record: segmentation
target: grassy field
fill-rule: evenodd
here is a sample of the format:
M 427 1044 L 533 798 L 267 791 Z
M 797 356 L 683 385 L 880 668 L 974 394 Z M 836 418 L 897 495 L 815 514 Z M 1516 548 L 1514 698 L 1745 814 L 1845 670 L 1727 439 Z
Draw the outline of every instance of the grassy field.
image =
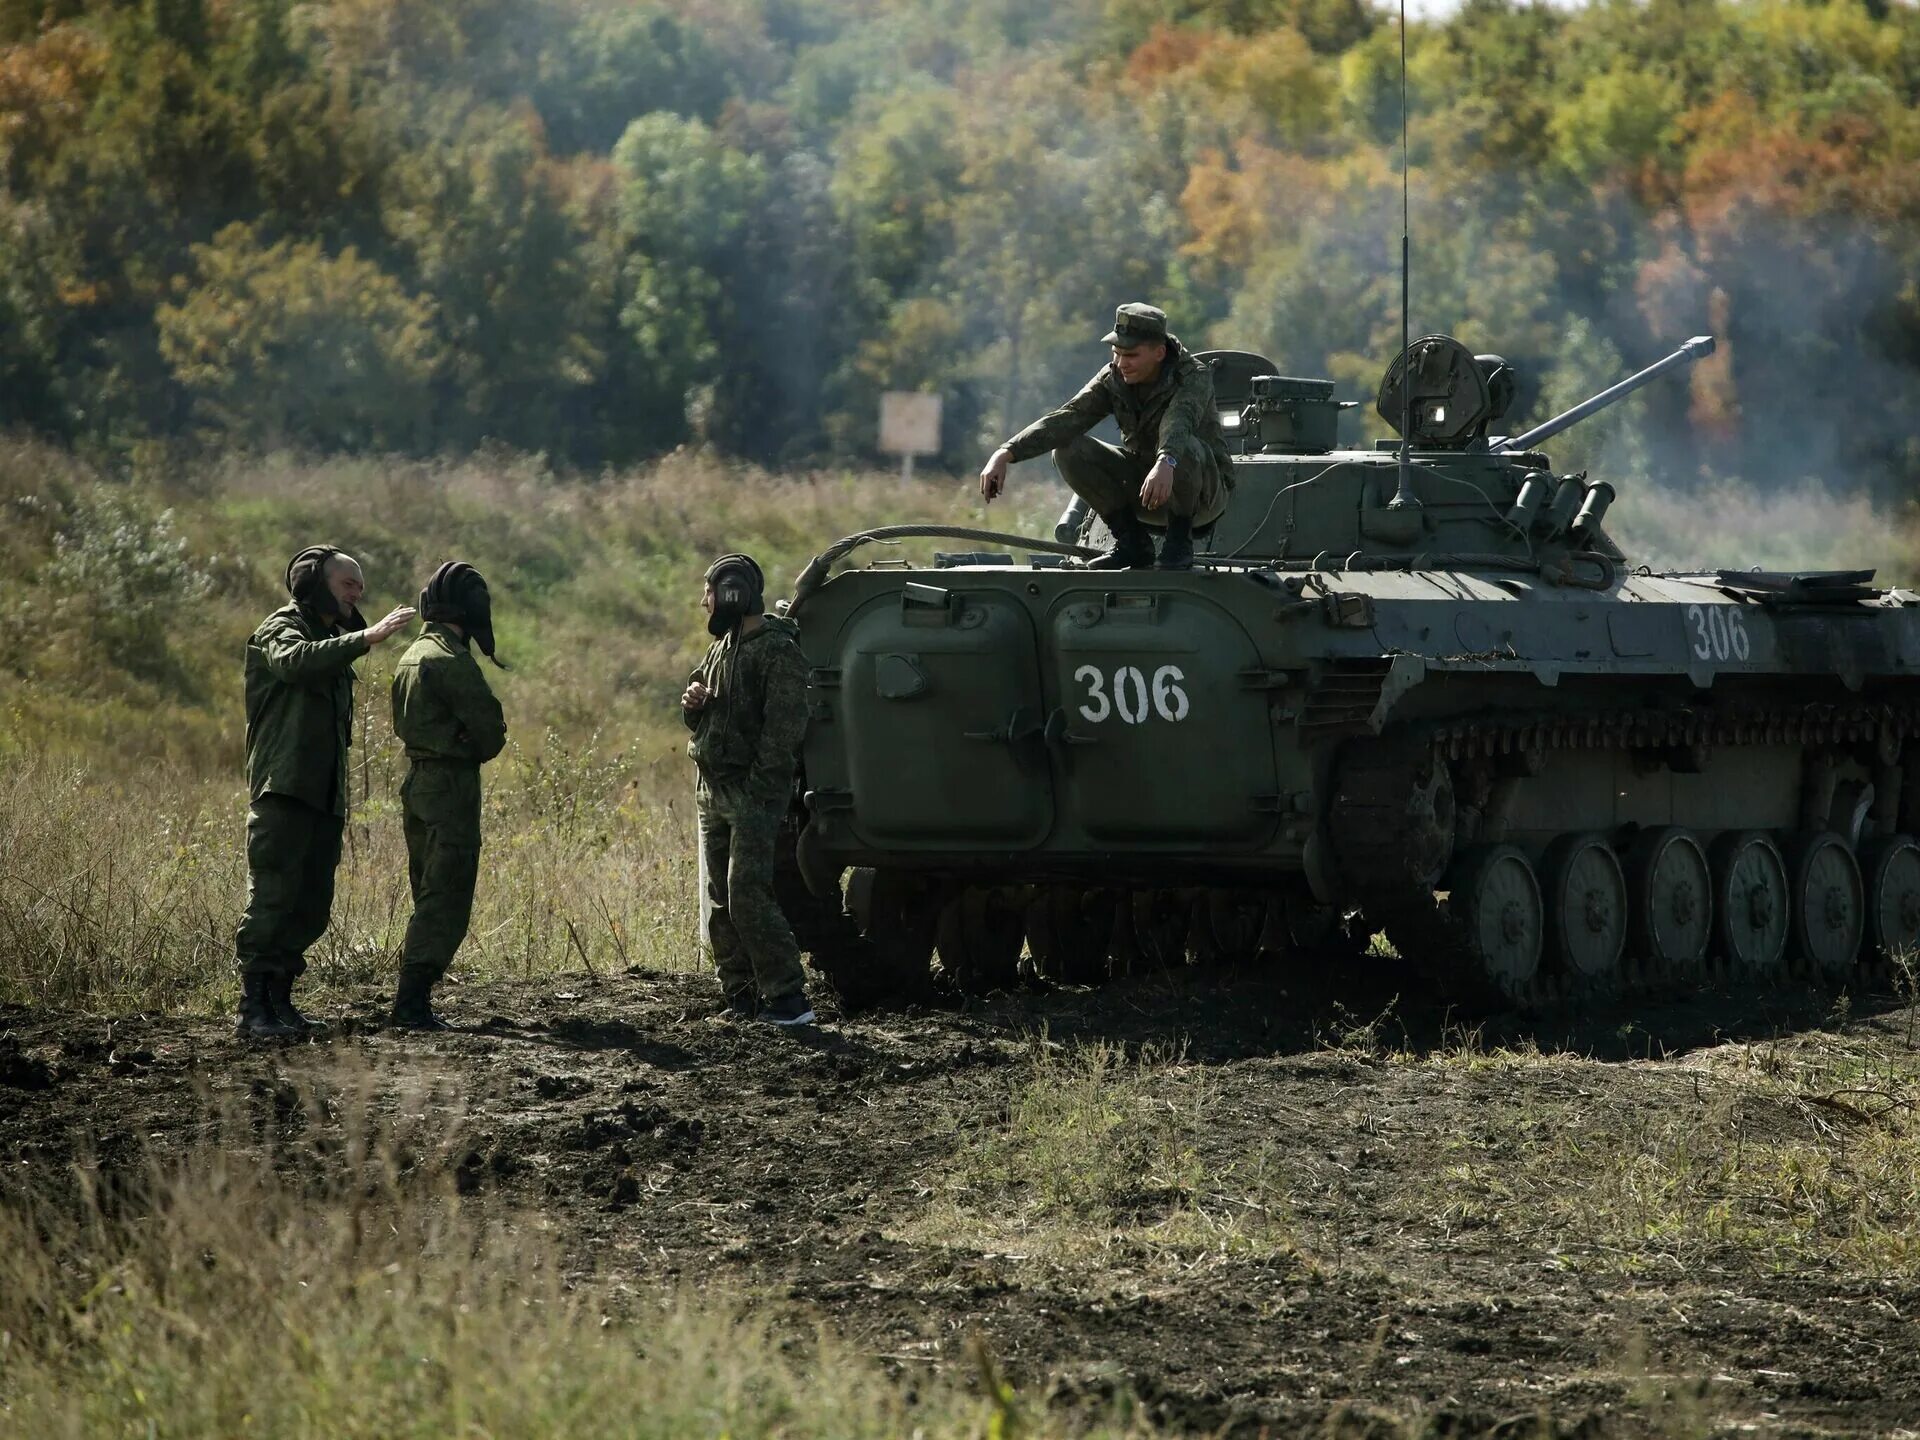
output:
M 740 1294 L 567 1278 L 552 1228 L 538 1212 L 478 1214 L 463 1206 L 453 1161 L 464 1139 L 457 1096 L 427 1084 L 412 1099 L 413 1122 L 395 1124 L 373 1111 L 371 1075 L 338 1068 L 305 1097 L 288 1102 L 302 1121 L 339 1123 L 339 1132 L 278 1145 L 258 1164 L 259 1121 L 239 1110 L 208 1116 L 198 1145 L 103 1178 L 88 1157 L 78 1157 L 79 1190 L 0 1177 L 0 1436 L 35 1437 L 262 1435 L 377 1440 L 461 1436 L 854 1440 L 905 1435 L 1031 1437 L 1067 1433 L 1008 1386 L 984 1343 L 976 1348 L 972 1383 L 897 1384 L 872 1359 L 850 1352 L 830 1334 Z M 1075 1424 L 1072 1434 L 1115 1437 L 1149 1433 L 1118 1405 L 1108 1418 Z
M 886 522 L 983 523 L 979 499 L 958 482 L 841 475 L 780 479 L 684 455 L 637 474 L 560 481 L 529 460 L 438 465 L 230 461 L 189 479 L 125 484 L 90 475 L 53 451 L 20 445 L 0 453 L 0 560 L 10 575 L 0 615 L 12 639 L 0 675 L 0 999 L 98 1009 L 221 1007 L 231 992 L 231 933 L 244 892 L 241 655 L 247 632 L 285 597 L 280 572 L 293 550 L 321 538 L 361 557 L 369 579 L 369 618 L 407 602 L 441 559 L 468 558 L 492 579 L 500 653 L 512 670 L 488 672 L 509 719 L 509 750 L 487 773 L 487 868 L 462 975 L 524 975 L 556 969 L 681 968 L 695 961 L 691 784 L 676 696 L 707 642 L 698 605 L 701 571 L 713 554 L 747 548 L 768 568 L 771 598 L 784 593 L 809 558 L 844 533 Z M 333 927 L 311 957 L 318 986 L 350 986 L 391 976 L 409 905 L 397 795 L 405 764 L 391 735 L 386 682 L 405 644 L 397 638 L 362 662 L 350 788 L 353 811 Z M 1053 492 L 1034 483 L 1015 507 L 995 507 L 994 526 L 1045 527 Z
M 487 773 L 488 872 L 449 998 L 567 975 L 611 991 L 629 974 L 699 970 L 689 783 L 674 697 L 703 645 L 697 577 L 712 553 L 745 547 L 767 562 L 774 595 L 832 538 L 876 523 L 943 520 L 1044 534 L 1058 497 L 1036 477 L 988 518 L 965 481 L 836 475 L 781 479 L 682 455 L 637 473 L 568 480 L 509 456 L 437 465 L 233 460 L 192 475 L 106 479 L 49 450 L 19 444 L 0 451 L 0 624 L 0 1000 L 77 1027 L 145 1014 L 219 1035 L 232 1000 L 231 936 L 243 892 L 240 659 L 245 634 L 280 600 L 284 558 L 317 538 L 346 546 L 367 565 L 370 614 L 405 600 L 440 559 L 469 558 L 494 580 L 510 749 Z M 1180 1043 L 1246 1017 L 1151 1011 L 1151 1039 L 1057 1038 L 1015 1016 L 1010 1059 L 985 1082 L 962 1063 L 846 1165 L 881 1191 L 864 1220 L 927 1267 L 926 1302 L 969 1324 L 968 1274 L 1037 1300 L 1036 1333 L 1048 1333 L 1057 1290 L 1111 1315 L 1190 1293 L 1217 1310 L 1251 1284 L 1284 1287 L 1262 1315 L 1326 1306 L 1332 1332 L 1362 1324 L 1356 1365 L 1371 1373 L 1399 1341 L 1339 1309 L 1348 1290 L 1387 1286 L 1416 1310 L 1463 1305 L 1435 1258 L 1462 1254 L 1624 1294 L 1714 1276 L 1758 1292 L 1814 1274 L 1865 1286 L 1920 1281 L 1920 1067 L 1911 1028 L 1846 1026 L 1641 1060 L 1456 1034 L 1414 1041 L 1389 1013 L 1358 1021 L 1335 1004 L 1301 1037 L 1229 1062 Z M 1114 1361 L 1113 1401 L 1056 1408 L 1009 1384 L 987 1346 L 927 1377 L 837 1338 L 839 1310 L 787 1303 L 763 1280 L 666 1285 L 579 1258 L 607 1206 L 533 1190 L 478 1204 L 458 1157 L 470 1079 L 512 1084 L 484 1053 L 471 1076 L 450 1063 L 301 1079 L 297 1143 L 264 1139 L 257 1118 L 199 1090 L 171 1101 L 189 1135 L 106 1167 L 85 1151 L 0 1168 L 0 1435 L 1012 1435 L 1149 1433 L 1124 1375 L 1151 1370 L 1156 1352 Z M 1761 496 L 1623 496 L 1618 537 L 1651 564 L 1879 565 L 1886 580 L 1914 578 L 1909 520 L 1811 492 Z M 363 661 L 349 833 L 333 927 L 310 958 L 321 1005 L 367 1004 L 390 984 L 408 905 L 386 684 L 401 645 Z M 1585 1361 L 1636 1420 L 1619 1434 L 1711 1434 L 1727 1412 L 1700 1368 L 1648 1355 L 1634 1317 Z M 1417 1396 L 1383 1394 L 1377 1407 L 1327 1409 L 1299 1434 L 1445 1434 Z M 940 1028 L 963 1018 L 904 1027 L 902 1076 Z M 554 1146 L 535 1118 L 521 1149 Z M 121 1123 L 105 1110 L 69 1140 Z M 682 1023 L 671 999 L 646 1026 Z

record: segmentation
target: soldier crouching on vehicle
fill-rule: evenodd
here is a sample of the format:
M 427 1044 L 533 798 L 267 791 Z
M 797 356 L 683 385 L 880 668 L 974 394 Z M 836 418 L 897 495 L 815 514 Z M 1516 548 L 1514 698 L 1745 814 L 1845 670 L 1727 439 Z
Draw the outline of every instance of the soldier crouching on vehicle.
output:
M 353 712 L 354 661 L 403 627 L 415 612 L 400 606 L 369 629 L 356 608 L 366 589 L 360 565 L 337 547 L 321 545 L 302 550 L 285 572 L 291 602 L 265 619 L 248 640 L 245 659 L 246 742 L 250 803 L 247 831 L 248 888 L 245 909 L 235 939 L 244 988 L 235 1033 L 249 1040 L 287 1039 L 325 1028 L 301 1014 L 292 1001 L 292 985 L 306 968 L 305 953 L 328 926 L 347 808 L 347 760 Z
M 1148 568 L 1156 564 L 1148 524 L 1166 528 L 1157 568 L 1180 571 L 1193 567 L 1192 529 L 1212 523 L 1224 511 L 1232 479 L 1231 457 L 1215 405 L 1211 371 L 1168 333 L 1164 311 L 1147 304 L 1119 305 L 1113 329 L 1105 338 L 1113 358 L 1076 395 L 998 448 L 980 472 L 980 492 L 989 503 L 1004 490 L 1009 464 L 1051 452 L 1062 479 L 1097 512 L 1115 538 L 1115 546 L 1087 564 L 1092 569 Z M 1085 434 L 1108 415 L 1115 419 L 1123 440 L 1118 448 Z
M 811 1024 L 816 1017 L 806 998 L 799 946 L 774 894 L 776 842 L 790 799 L 806 717 L 807 667 L 794 638 L 798 628 L 784 618 L 761 613 L 765 580 L 758 564 L 746 555 L 730 554 L 716 560 L 706 572 L 702 604 L 714 642 L 682 695 L 683 716 L 693 733 L 687 749 L 698 769 L 697 800 L 708 936 L 728 1015 L 790 1026 Z
M 440 1032 L 451 1027 L 431 1009 L 431 989 L 445 974 L 469 929 L 481 847 L 481 766 L 502 752 L 507 735 L 503 712 L 469 648 L 474 645 L 497 666 L 489 589 L 479 572 L 463 562 L 448 562 L 435 571 L 422 593 L 419 608 L 425 629 L 400 660 L 391 689 L 393 724 L 410 764 L 401 792 L 414 909 L 407 928 L 391 1023 L 405 1029 Z

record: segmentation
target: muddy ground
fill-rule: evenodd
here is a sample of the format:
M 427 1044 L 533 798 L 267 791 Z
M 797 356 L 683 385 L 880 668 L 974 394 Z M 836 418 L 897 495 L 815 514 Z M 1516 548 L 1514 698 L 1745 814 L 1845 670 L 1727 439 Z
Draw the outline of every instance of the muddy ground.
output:
M 1069 1408 L 1127 1389 L 1167 1428 L 1249 1435 L 1310 1433 L 1456 1435 L 1891 1434 L 1920 1420 L 1920 1284 L 1722 1257 L 1711 1266 L 1627 1273 L 1567 1261 L 1551 1236 L 1466 1221 L 1442 1207 L 1435 1181 L 1446 1156 L 1468 1140 L 1497 1165 L 1499 1137 L 1484 1134 L 1490 1107 L 1537 1099 L 1544 1117 L 1618 1107 L 1646 1114 L 1700 1104 L 1700 1077 L 1715 1054 L 1776 1035 L 1907 1024 L 1890 1000 L 1834 1018 L 1833 996 L 1713 997 L 1651 1009 L 1484 1023 L 1472 1046 L 1539 1043 L 1550 1062 L 1516 1068 L 1437 1062 L 1461 1038 L 1439 1002 L 1372 987 L 1312 985 L 1303 977 L 1189 970 L 1080 991 L 1007 995 L 961 1007 L 871 1011 L 793 1035 L 718 1021 L 704 977 L 645 974 L 450 988 L 459 1033 L 407 1038 L 378 1027 L 379 998 L 368 993 L 326 1043 L 264 1049 L 236 1044 L 223 1021 L 81 1020 L 0 1008 L 0 1164 L 51 1169 L 90 1152 L 107 1165 L 200 1142 L 211 1107 L 251 1108 L 257 1145 L 299 1128 L 346 1122 L 305 1115 L 306 1088 L 349 1065 L 380 1078 L 384 1106 L 430 1110 L 419 1089 L 460 1097 L 459 1139 L 441 1158 L 470 1202 L 545 1217 L 582 1271 L 770 1296 L 911 1376 L 931 1368 L 967 1373 L 967 1337 L 978 1331 L 1016 1378 Z M 1291 1245 L 1162 1254 L 1122 1234 L 1092 1257 L 1049 1258 L 983 1245 L 962 1226 L 940 1244 L 924 1223 L 958 1147 L 1001 1119 L 1041 1031 L 1056 1044 L 1103 1040 L 1134 1048 L 1180 1041 L 1212 1085 L 1204 1157 L 1223 1174 L 1252 1152 L 1278 1158 Z M 1356 1025 L 1392 1005 L 1385 1026 Z

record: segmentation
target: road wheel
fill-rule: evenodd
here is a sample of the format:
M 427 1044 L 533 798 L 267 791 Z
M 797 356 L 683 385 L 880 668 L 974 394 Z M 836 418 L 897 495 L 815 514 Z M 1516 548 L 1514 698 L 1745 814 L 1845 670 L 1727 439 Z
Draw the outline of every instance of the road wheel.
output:
M 1683 827 L 1668 826 L 1642 832 L 1629 849 L 1624 866 L 1631 903 L 1630 950 L 1660 977 L 1696 980 L 1703 974 L 1713 930 L 1713 892 L 1711 871 L 1701 843 Z
M 1859 866 L 1843 840 L 1831 831 L 1800 837 L 1789 856 L 1790 891 L 1792 898 L 1792 940 L 1794 949 L 1824 981 L 1839 982 L 1851 977 L 1867 927 L 1864 888 Z
M 1038 888 L 1027 910 L 1027 941 L 1040 976 L 1057 984 L 1094 985 L 1106 978 L 1121 895 L 1116 891 L 1050 884 Z
M 1193 900 L 1190 892 L 1168 889 L 1145 889 L 1128 892 L 1121 924 L 1117 927 L 1116 970 L 1124 968 L 1127 973 L 1176 967 L 1186 963 L 1192 922 Z
M 1715 918 L 1719 947 L 1731 972 L 1738 977 L 1773 979 L 1783 972 L 1789 936 L 1791 905 L 1787 867 L 1773 839 L 1758 830 L 1725 833 L 1714 842 L 1710 856 L 1715 885 Z
M 858 867 L 848 873 L 846 906 L 871 946 L 881 978 L 879 985 L 883 993 L 891 992 L 911 997 L 924 995 L 928 989 L 938 910 L 934 895 L 925 885 L 897 871 Z
M 1920 953 L 1920 847 L 1912 837 L 1902 835 L 1869 842 L 1860 856 L 1867 894 L 1866 952 L 1869 957 L 1911 958 Z
M 1264 892 L 1227 889 L 1210 889 L 1204 893 L 1203 901 L 1194 907 L 1194 949 L 1208 960 L 1225 965 L 1248 965 L 1257 961 L 1268 922 L 1269 898 Z
M 1629 907 L 1625 875 L 1609 844 L 1596 834 L 1561 836 L 1548 850 L 1542 872 L 1547 907 L 1549 953 L 1563 975 L 1589 983 L 1610 982 L 1618 976 L 1627 938 Z
M 942 976 L 964 993 L 983 995 L 1015 985 L 1025 936 L 1024 907 L 995 889 L 968 887 L 952 898 L 939 912 L 936 936 Z
M 1535 873 L 1523 853 L 1510 845 L 1471 848 L 1458 857 L 1449 880 L 1447 912 L 1473 978 L 1504 1000 L 1523 1003 L 1530 998 L 1540 966 L 1545 936 L 1545 905 Z

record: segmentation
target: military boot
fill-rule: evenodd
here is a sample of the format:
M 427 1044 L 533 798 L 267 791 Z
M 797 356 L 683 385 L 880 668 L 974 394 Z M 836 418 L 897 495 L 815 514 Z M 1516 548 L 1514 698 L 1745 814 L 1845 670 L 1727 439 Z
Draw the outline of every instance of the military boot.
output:
M 296 1006 L 292 997 L 293 977 L 287 973 L 270 977 L 267 983 L 268 1000 L 274 1017 L 282 1024 L 299 1034 L 311 1037 L 326 1033 L 327 1024 L 306 1017 Z
M 402 967 L 389 1022 L 396 1028 L 429 1032 L 447 1031 L 453 1028 L 431 1009 L 431 991 L 437 977 L 417 968 Z
M 1132 509 L 1101 516 L 1102 520 L 1114 536 L 1115 542 L 1112 547 L 1086 563 L 1086 568 L 1097 570 L 1114 570 L 1152 567 L 1154 563 L 1154 548 L 1146 529 Z
M 245 974 L 243 978 L 243 991 L 235 1031 L 237 1038 L 259 1041 L 295 1039 L 301 1032 L 282 1022 L 275 1013 L 269 994 L 270 979 L 265 975 Z
M 1157 566 L 1161 570 L 1189 570 L 1193 568 L 1194 558 L 1192 539 L 1192 522 L 1190 516 L 1169 516 L 1165 537 L 1161 544 Z

